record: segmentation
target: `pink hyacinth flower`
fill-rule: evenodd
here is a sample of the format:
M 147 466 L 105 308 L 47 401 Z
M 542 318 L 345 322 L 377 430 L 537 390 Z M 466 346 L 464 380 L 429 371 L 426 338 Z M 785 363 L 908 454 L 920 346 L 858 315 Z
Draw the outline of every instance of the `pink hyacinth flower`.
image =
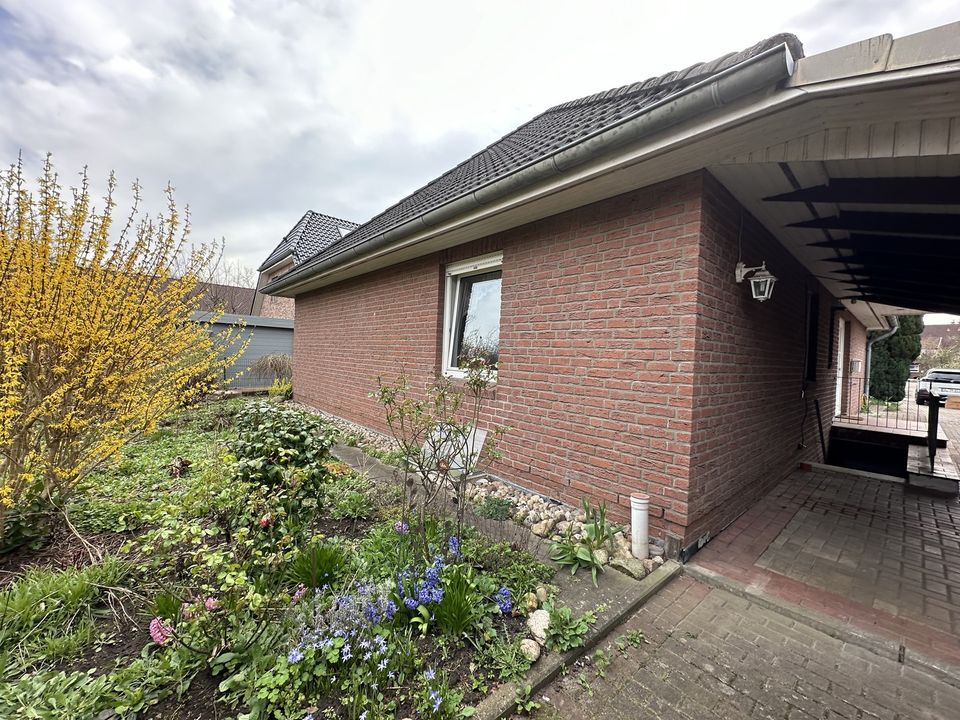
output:
M 220 603 L 216 598 L 212 597 L 207 597 L 204 603 L 205 608 L 209 611 L 215 611 L 220 609 Z
M 166 645 L 169 640 L 173 635 L 173 629 L 171 625 L 160 617 L 155 617 L 150 623 L 149 628 L 149 632 L 152 639 L 157 645 Z

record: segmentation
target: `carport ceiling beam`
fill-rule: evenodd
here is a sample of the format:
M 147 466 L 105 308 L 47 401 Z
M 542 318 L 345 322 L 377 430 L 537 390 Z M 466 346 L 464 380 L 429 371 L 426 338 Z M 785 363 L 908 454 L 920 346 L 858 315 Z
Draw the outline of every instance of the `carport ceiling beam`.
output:
M 954 205 L 960 202 L 960 177 L 884 177 L 880 178 L 849 178 L 831 179 L 828 184 L 796 190 L 764 198 L 765 201 L 782 202 L 827 203 L 934 205 Z
M 847 249 L 866 254 L 876 253 L 914 256 L 921 253 L 944 253 L 950 257 L 960 257 L 960 241 L 954 238 L 940 238 L 894 235 L 871 235 L 857 233 L 845 238 L 835 238 L 808 243 L 809 247 L 820 247 L 834 249 Z
M 960 238 L 960 214 L 930 213 L 864 212 L 842 211 L 837 216 L 818 218 L 791 224 L 787 227 L 806 228 L 815 228 L 856 232 L 870 232 L 885 235 L 898 235 L 907 234 L 938 237 Z
M 933 293 L 928 293 L 897 291 L 874 290 L 860 295 L 854 294 L 843 299 L 849 300 L 854 299 L 874 303 L 914 309 L 926 312 L 939 312 L 951 314 L 960 314 L 960 297 L 950 296 L 943 296 Z
M 920 277 L 905 277 L 897 280 L 886 278 L 867 277 L 859 279 L 858 286 L 866 292 L 871 290 L 878 292 L 889 290 L 916 292 L 925 294 L 936 293 L 944 294 L 944 285 L 938 284 L 945 281 L 926 282 Z M 960 298 L 960 292 L 956 292 L 952 288 L 946 291 L 947 296 Z M 850 282 L 845 279 L 840 282 Z
M 892 270 L 901 272 L 916 265 L 918 252 L 912 253 L 877 253 L 856 252 L 839 258 L 823 258 L 821 262 L 833 264 L 842 264 L 848 267 L 858 267 L 881 270 Z M 939 253 L 935 252 L 923 252 L 921 266 L 925 269 L 929 269 L 932 262 L 941 262 L 948 265 L 941 270 L 949 273 L 956 279 L 960 255 L 944 251 Z

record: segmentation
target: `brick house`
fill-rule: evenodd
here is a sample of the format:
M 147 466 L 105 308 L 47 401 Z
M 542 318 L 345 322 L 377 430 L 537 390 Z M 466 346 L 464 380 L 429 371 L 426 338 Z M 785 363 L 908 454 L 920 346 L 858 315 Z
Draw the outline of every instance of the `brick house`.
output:
M 383 429 L 382 409 L 368 397 L 378 374 L 394 377 L 402 367 L 423 388 L 441 373 L 458 377 L 457 359 L 468 346 L 499 353 L 499 374 L 486 421 L 510 425 L 497 475 L 561 501 L 603 500 L 620 519 L 627 518 L 631 492 L 651 495 L 651 531 L 667 539 L 674 555 L 712 537 L 801 461 L 823 461 L 832 420 L 860 403 L 853 389 L 864 371 L 866 330 L 890 328 L 889 316 L 920 310 L 948 312 L 960 307 L 960 289 L 941 285 L 936 292 L 915 291 L 925 268 L 902 263 L 893 277 L 888 256 L 861 247 L 863 237 L 894 204 L 890 180 L 907 187 L 960 175 L 960 23 L 897 40 L 885 35 L 805 59 L 797 38 L 783 34 L 714 61 L 553 107 L 267 284 L 266 292 L 296 300 L 295 393 L 297 400 L 371 427 Z M 772 296 L 761 303 L 752 298 L 749 280 L 737 283 L 734 268 L 764 266 L 777 277 Z M 949 186 L 938 189 L 919 213 L 958 203 Z

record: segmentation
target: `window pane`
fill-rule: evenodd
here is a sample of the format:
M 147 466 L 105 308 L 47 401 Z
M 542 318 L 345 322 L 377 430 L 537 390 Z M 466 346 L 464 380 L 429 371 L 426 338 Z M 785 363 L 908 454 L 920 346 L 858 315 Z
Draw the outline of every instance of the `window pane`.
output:
M 459 300 L 458 307 L 460 314 L 457 320 L 456 332 L 452 349 L 451 365 L 455 367 L 460 365 L 461 358 L 484 357 L 489 363 L 497 363 L 499 355 L 499 332 L 501 301 L 501 270 L 462 278 L 459 282 Z

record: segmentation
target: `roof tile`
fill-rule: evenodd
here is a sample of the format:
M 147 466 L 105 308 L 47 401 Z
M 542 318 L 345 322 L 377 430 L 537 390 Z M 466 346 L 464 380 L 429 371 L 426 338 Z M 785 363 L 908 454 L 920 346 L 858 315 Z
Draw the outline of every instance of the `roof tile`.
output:
M 374 217 L 342 239 L 318 243 L 312 257 L 300 259 L 300 265 L 317 263 L 364 242 L 459 197 L 506 176 L 526 165 L 547 157 L 559 149 L 576 143 L 586 136 L 602 131 L 656 102 L 708 77 L 786 42 L 794 58 L 802 57 L 802 47 L 795 36 L 780 33 L 738 53 L 731 53 L 706 63 L 698 63 L 681 70 L 566 102 L 552 107 Z

